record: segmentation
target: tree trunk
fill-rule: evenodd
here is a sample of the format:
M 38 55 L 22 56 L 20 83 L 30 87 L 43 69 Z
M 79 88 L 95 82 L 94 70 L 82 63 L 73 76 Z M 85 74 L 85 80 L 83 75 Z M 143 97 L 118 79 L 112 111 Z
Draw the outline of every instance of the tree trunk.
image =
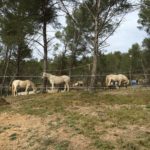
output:
M 142 70 L 143 68 L 144 75 L 146 82 L 148 79 L 147 72 L 144 65 L 142 58 L 141 58 Z
M 20 60 L 21 62 L 20 58 L 20 54 L 21 48 L 22 47 L 18 46 L 17 57 L 17 61 L 16 59 L 17 63 L 16 73 L 17 79 L 20 74 Z
M 93 64 L 92 68 L 91 77 L 90 89 L 91 91 L 95 90 L 96 77 L 97 73 L 97 60 L 98 58 L 96 53 L 94 53 L 93 60 Z
M 65 49 L 63 53 L 62 52 L 62 56 L 60 66 L 60 70 L 59 74 L 61 75 L 67 73 L 64 71 L 65 67 L 64 69 L 65 65 L 65 58 L 67 50 L 67 48 L 66 50 L 67 44 L 65 44 Z
M 6 50 L 4 63 L 2 69 L 2 73 L 6 72 L 5 71 L 6 66 L 7 62 L 8 56 L 9 51 L 7 47 L 6 49 L 5 52 Z
M 76 55 L 75 57 L 76 54 L 74 49 L 73 48 L 72 53 L 70 59 L 70 64 L 69 75 L 71 78 L 72 74 L 72 70 L 75 65 Z
M 95 30 L 94 42 L 93 57 L 93 63 L 91 75 L 90 90 L 91 91 L 95 90 L 95 86 L 96 80 L 97 70 L 98 56 L 99 44 L 99 40 L 98 42 L 99 38 L 98 26 L 99 16 L 100 2 L 100 0 L 98 0 L 97 5 L 97 14 L 95 18 L 95 27 L 94 32 Z
M 70 66 L 69 75 L 71 78 L 72 72 L 72 68 L 75 66 L 76 62 L 76 57 L 77 49 L 79 42 L 79 35 L 80 35 L 78 31 L 74 31 L 74 42 L 75 46 L 74 44 L 73 47 L 71 51 L 72 53 L 71 52 Z
M 3 75 L 3 79 L 1 85 L 2 83 L 1 88 L 1 96 L 3 94 L 4 86 L 5 86 L 5 82 L 7 71 L 9 65 L 11 54 L 11 49 L 10 51 L 7 47 L 6 53 L 5 62 L 5 69 Z M 8 88 L 9 88 L 9 87 L 8 86 Z M 8 94 L 8 93 L 7 92 L 7 94 Z
M 43 36 L 44 50 L 44 61 L 43 72 L 47 72 L 48 65 L 47 60 L 47 25 L 46 20 L 44 20 L 43 25 Z M 46 92 L 46 88 L 47 80 L 45 77 L 43 80 L 43 92 Z

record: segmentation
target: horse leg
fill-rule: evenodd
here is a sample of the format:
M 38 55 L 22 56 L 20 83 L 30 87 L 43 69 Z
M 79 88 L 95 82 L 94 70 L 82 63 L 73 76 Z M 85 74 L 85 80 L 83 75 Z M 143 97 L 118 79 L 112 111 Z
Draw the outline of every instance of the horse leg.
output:
M 51 90 L 53 91 L 54 89 L 54 83 L 50 83 L 52 84 Z
M 121 79 L 118 84 L 120 89 L 121 86 Z
M 13 86 L 12 91 L 13 96 L 17 96 L 17 86 Z
M 69 84 L 67 82 L 66 87 L 67 85 L 67 90 L 69 93 Z
M 64 87 L 64 91 L 69 91 L 69 84 L 67 83 L 65 83 Z
M 18 95 L 17 88 L 16 86 L 14 89 L 14 96 L 17 96 Z
M 66 91 L 66 82 L 64 85 L 64 90 L 62 91 Z
M 108 80 L 107 84 L 108 83 L 107 85 L 110 90 L 111 88 L 111 80 Z
M 112 85 L 111 84 L 111 80 L 108 81 L 108 86 Z
M 30 86 L 26 86 L 26 90 L 25 91 L 27 94 L 28 96 L 29 92 L 28 89 L 29 87 Z
M 15 96 L 15 87 L 13 87 L 12 90 L 12 95 Z
M 14 85 L 12 83 L 12 90 L 11 88 L 12 92 L 13 97 L 14 95 Z

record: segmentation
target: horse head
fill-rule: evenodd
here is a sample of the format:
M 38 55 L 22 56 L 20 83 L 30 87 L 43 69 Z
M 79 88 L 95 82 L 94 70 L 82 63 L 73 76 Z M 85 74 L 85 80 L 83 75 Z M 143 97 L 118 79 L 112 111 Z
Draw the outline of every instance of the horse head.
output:
M 42 77 L 43 80 L 46 76 L 47 78 L 47 73 L 45 72 L 43 72 Z
M 44 72 L 43 71 L 42 79 L 46 78 L 50 78 L 48 77 L 52 76 L 52 74 Z

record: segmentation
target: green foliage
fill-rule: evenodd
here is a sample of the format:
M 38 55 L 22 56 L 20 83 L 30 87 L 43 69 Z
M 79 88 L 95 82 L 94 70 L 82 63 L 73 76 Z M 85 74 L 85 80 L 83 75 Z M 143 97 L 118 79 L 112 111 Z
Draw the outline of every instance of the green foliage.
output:
M 2 39 L 4 44 L 5 44 L 10 47 L 11 47 L 14 45 L 18 45 L 25 42 L 25 36 L 30 35 L 28 34 L 33 34 L 34 28 L 33 18 L 31 17 L 30 16 L 32 9 L 31 11 L 31 7 L 28 8 L 27 3 L 29 3 L 29 1 L 15 1 L 11 0 L 7 1 L 4 0 L 2 3 L 1 12 L 2 17 L 0 18 L 1 34 Z
M 143 45 L 142 43 L 143 49 L 143 58 L 144 64 L 148 72 L 150 72 L 150 68 L 149 70 L 150 66 L 149 60 L 150 56 L 150 38 L 145 38 L 143 41 Z
M 34 35 L 38 30 L 42 28 L 42 24 L 45 20 L 46 24 L 52 23 L 57 23 L 56 17 L 58 12 L 53 2 L 49 0 L 48 1 L 38 0 L 28 0 L 24 1 L 16 0 L 3 0 L 0 4 L 1 8 L 0 27 L 1 38 L 3 43 L 12 51 L 12 55 L 6 75 L 13 75 L 16 70 L 16 64 L 15 60 L 18 56 L 18 52 L 20 49 L 20 58 L 21 64 L 20 75 L 35 75 L 39 76 L 43 70 L 43 60 L 39 61 L 30 59 L 31 60 L 26 61 L 25 58 L 31 58 L 32 50 L 26 40 L 29 36 Z M 88 75 L 91 73 L 91 69 L 92 65 L 89 68 L 88 64 L 92 64 L 92 60 L 92 56 L 87 56 L 93 49 L 93 45 L 94 39 L 93 35 L 94 31 L 94 19 L 91 13 L 96 16 L 96 5 L 93 1 L 87 0 L 79 5 L 73 4 L 73 11 L 72 15 L 76 22 L 76 24 L 68 15 L 66 18 L 67 25 L 62 32 L 60 31 L 55 34 L 56 38 L 60 40 L 64 44 L 64 48 L 62 50 L 60 54 L 54 56 L 53 60 L 48 61 L 48 71 L 58 75 L 61 74 L 69 74 L 69 68 L 73 68 L 72 71 L 72 75 Z M 149 49 L 150 49 L 149 39 L 148 38 L 143 41 L 143 49 L 140 48 L 138 44 L 133 44 L 128 53 L 120 53 L 119 51 L 114 53 L 104 54 L 100 53 L 98 57 L 98 69 L 97 74 L 120 73 L 124 73 L 128 74 L 132 65 L 132 73 L 143 73 L 141 62 L 141 57 L 145 68 L 149 71 L 150 66 L 149 61 L 150 53 Z M 101 22 L 98 23 L 99 29 L 99 37 L 103 38 L 113 30 L 116 26 L 118 22 L 114 16 L 128 11 L 131 7 L 128 1 L 121 0 L 113 1 L 108 0 L 102 1 L 101 8 L 99 14 L 99 18 Z M 147 27 L 148 28 L 147 24 L 148 24 L 149 1 L 144 0 L 141 9 L 141 18 Z M 6 64 L 3 58 L 1 58 L 0 65 L 1 68 L 4 68 Z M 60 44 L 56 44 L 53 51 L 57 51 L 61 47 Z M 1 44 L 0 48 L 0 52 L 4 53 L 5 50 Z M 108 15 L 111 18 L 110 22 L 104 17 Z M 1 69 L 0 75 L 3 75 L 4 69 Z M 130 60 L 129 55 L 132 55 L 132 60 Z M 88 78 L 84 80 L 90 80 Z M 88 7 L 90 11 L 86 8 Z M 5 55 L 3 53 L 2 57 Z M 111 11 L 109 10 L 111 7 Z
M 131 56 L 130 60 L 131 58 L 130 62 L 131 60 L 130 64 L 131 62 L 132 72 L 134 72 L 136 73 L 136 71 L 139 72 L 142 70 L 142 62 L 141 64 L 142 54 L 140 48 L 141 47 L 137 44 L 133 44 L 131 48 L 132 49 L 127 50 L 129 51 L 129 55 L 131 55 Z
M 147 33 L 150 34 L 150 1 L 148 0 L 143 0 L 142 2 L 141 9 L 139 14 L 139 18 L 140 16 L 139 22 L 142 26 L 142 28 L 144 28 Z

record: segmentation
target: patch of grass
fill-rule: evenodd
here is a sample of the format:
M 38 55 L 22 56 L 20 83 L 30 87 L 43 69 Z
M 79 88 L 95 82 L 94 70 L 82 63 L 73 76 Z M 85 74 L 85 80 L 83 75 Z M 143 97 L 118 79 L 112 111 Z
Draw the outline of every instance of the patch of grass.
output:
M 48 125 L 51 131 L 52 129 L 55 130 L 53 129 L 58 129 L 60 127 L 62 127 L 60 126 L 64 123 L 63 122 L 59 117 L 54 121 L 50 121 L 48 124 Z
M 121 108 L 123 109 L 115 110 L 111 110 L 107 112 L 107 113 L 109 117 L 112 122 L 117 123 L 117 125 L 132 124 L 141 124 L 150 123 L 150 118 L 149 120 L 150 115 L 149 113 L 141 108 L 131 108 L 129 109 L 125 108 Z
M 17 133 L 14 133 L 10 135 L 9 138 L 11 141 L 16 140 L 18 135 Z
M 92 92 L 94 93 L 88 92 L 76 92 L 72 91 L 74 92 L 59 93 L 55 94 L 41 94 L 35 95 L 19 96 L 14 98 L 14 101 L 18 101 L 16 103 L 18 106 L 18 108 L 14 110 L 13 108 L 13 110 L 18 112 L 19 113 L 25 113 L 33 115 L 37 115 L 42 116 L 59 112 L 64 114 L 65 109 L 70 106 L 74 105 L 79 106 L 92 106 L 90 105 L 97 106 L 97 107 L 103 103 L 104 104 L 109 105 L 113 105 L 117 104 L 120 105 L 125 104 L 134 105 L 132 104 L 141 105 L 147 105 L 148 108 L 149 106 L 149 102 L 150 92 L 147 92 L 143 91 L 137 92 L 129 91 L 129 95 L 113 94 L 104 92 Z M 0 107 L 0 113 L 1 111 L 12 110 L 9 106 L 4 106 L 6 107 L 1 106 L 3 107 Z
M 44 146 L 45 148 L 46 149 L 49 145 L 53 145 L 57 142 L 55 140 L 49 137 L 45 137 L 39 140 L 43 148 Z
M 103 150 L 111 150 L 115 149 L 115 148 L 111 142 L 105 141 L 99 139 L 97 140 L 92 144 L 98 149 Z
M 68 150 L 68 149 L 70 142 L 66 140 L 59 142 L 55 145 L 55 150 Z
M 131 90 L 129 91 L 125 90 L 126 93 L 121 94 L 122 90 L 115 90 L 112 92 L 92 92 L 94 93 L 86 92 L 73 92 L 50 94 L 43 94 L 23 96 L 13 97 L 14 99 L 13 103 L 10 108 L 10 106 L 0 107 L 0 112 L 5 112 L 8 108 L 9 112 L 25 114 L 35 115 L 41 117 L 50 117 L 50 115 L 61 114 L 60 117 L 55 119 L 47 124 L 48 128 L 47 130 L 53 131 L 57 133 L 57 129 L 63 126 L 69 127 L 72 136 L 80 134 L 88 139 L 92 143 L 91 147 L 95 149 L 110 150 L 108 149 L 131 150 L 150 149 L 150 145 L 149 143 L 150 139 L 149 134 L 136 137 L 138 133 L 137 131 L 132 131 L 132 135 L 126 135 L 130 132 L 128 128 L 136 125 L 138 128 L 141 125 L 145 127 L 150 125 L 150 114 L 149 110 L 150 106 L 150 92 L 146 91 Z M 39 149 L 47 149 L 51 147 L 57 150 L 68 150 L 70 143 L 69 139 L 64 141 L 59 141 L 54 137 L 49 138 L 48 136 L 49 132 L 47 132 L 44 138 L 38 137 L 35 130 L 34 137 L 32 136 L 27 139 L 30 147 L 35 145 L 37 142 L 39 145 Z M 122 135 L 122 133 L 116 133 L 116 137 L 112 143 L 111 139 L 105 140 L 104 136 L 110 133 L 108 131 L 114 131 L 118 129 L 124 130 L 125 135 Z M 17 139 L 18 134 L 14 133 L 9 138 L 13 140 Z M 6 128 L 1 128 L 0 131 L 2 132 L 8 129 Z M 117 141 L 118 137 L 122 140 Z
M 3 127 L 5 126 L 0 126 L 0 134 L 11 128 L 12 127 L 8 126 Z
M 150 110 L 150 103 L 146 105 L 146 107 L 149 111 Z
M 137 141 L 137 143 L 141 146 L 146 147 L 144 148 L 150 149 L 150 133 L 148 132 L 149 133 L 145 133 L 141 135 L 140 135 Z
M 6 105 L 4 106 L 0 106 L 0 113 L 6 112 L 10 112 L 11 110 L 11 106 L 10 105 Z
M 34 98 L 36 99 L 29 101 L 24 101 L 24 103 L 22 104 L 20 104 L 20 108 L 18 110 L 19 113 L 26 113 L 32 115 L 36 115 L 41 116 L 50 115 L 54 113 L 63 112 L 64 110 L 65 105 L 63 105 L 60 101 L 59 103 L 59 98 L 57 99 L 43 99 L 36 97 Z
M 134 104 L 138 105 L 147 104 L 149 100 L 150 94 L 145 96 L 141 95 L 143 94 L 139 95 L 138 95 L 134 93 L 130 93 L 129 95 L 120 95 L 114 94 L 116 95 L 110 94 L 105 94 L 100 96 L 101 98 L 103 103 L 111 105 L 116 104 L 120 105 L 125 104 Z
M 68 113 L 66 119 L 67 123 L 69 127 L 73 128 L 76 133 L 77 134 L 81 134 L 91 139 L 92 143 L 93 143 L 92 146 L 94 146 L 98 149 L 107 150 L 111 150 L 115 149 L 115 148 L 111 142 L 109 141 L 104 141 L 99 139 L 100 137 L 101 136 L 107 132 L 105 131 L 96 131 L 95 127 L 99 125 L 99 119 L 97 117 L 89 116 L 85 115 L 85 116 L 76 112 L 72 113 Z
M 71 112 L 69 113 L 68 111 L 66 118 L 66 122 L 68 126 L 73 128 L 78 134 L 84 134 L 85 136 L 92 137 L 92 135 L 96 134 L 95 130 L 95 126 L 98 125 L 98 119 L 95 117 L 85 116 L 76 112 Z
M 70 142 L 71 141 L 66 140 L 60 141 L 56 141 L 58 140 L 53 138 L 47 137 L 43 137 L 45 138 L 41 138 L 37 140 L 40 142 L 40 147 L 38 148 L 44 150 L 49 148 L 50 145 L 52 147 L 56 150 L 68 150 L 68 149 Z
M 124 139 L 119 139 L 118 142 L 119 149 L 124 150 L 140 150 L 140 147 L 134 142 L 136 141 L 131 141 L 131 142 L 123 140 Z

